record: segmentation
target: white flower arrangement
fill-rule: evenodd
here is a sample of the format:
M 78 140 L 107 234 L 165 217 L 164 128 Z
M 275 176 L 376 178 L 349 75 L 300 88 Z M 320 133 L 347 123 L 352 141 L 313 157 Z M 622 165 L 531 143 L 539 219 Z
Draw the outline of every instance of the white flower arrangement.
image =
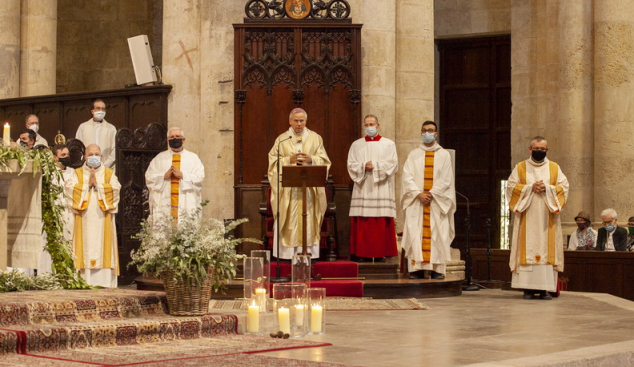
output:
M 237 263 L 244 255 L 237 254 L 236 246 L 244 241 L 262 243 L 255 239 L 238 239 L 228 234 L 239 225 L 248 221 L 248 219 L 239 219 L 231 222 L 226 225 L 218 219 L 202 219 L 202 207 L 181 217 L 177 224 L 173 221 L 171 216 L 165 213 L 155 213 L 142 222 L 142 229 L 134 238 L 141 240 L 141 244 L 138 250 L 131 252 L 132 261 L 130 265 L 136 264 L 139 272 L 147 275 L 164 276 L 166 272 L 170 272 L 176 282 L 194 277 L 199 285 L 207 276 L 207 269 L 214 266 L 213 290 L 217 291 L 224 288 L 224 281 L 231 281 L 236 275 Z

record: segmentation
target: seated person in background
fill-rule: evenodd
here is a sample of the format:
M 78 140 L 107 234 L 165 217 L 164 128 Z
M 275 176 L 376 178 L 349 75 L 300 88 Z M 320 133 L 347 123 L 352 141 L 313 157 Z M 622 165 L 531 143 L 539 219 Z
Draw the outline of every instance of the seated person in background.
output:
M 32 149 L 35 144 L 36 138 L 37 138 L 37 134 L 33 130 L 29 129 L 24 129 L 20 134 L 19 138 L 19 142 L 11 142 L 10 145 L 12 147 L 16 147 L 18 143 L 22 146 L 28 149 Z
M 568 250 L 595 250 L 596 245 L 597 233 L 591 226 L 590 216 L 586 212 L 582 211 L 574 218 L 578 227 L 570 236 L 570 239 L 568 245 Z
M 609 207 L 601 212 L 603 227 L 598 230 L 596 251 L 627 251 L 627 244 L 628 232 L 625 228 L 617 226 L 617 214 L 615 210 Z
M 628 236 L 627 247 L 628 251 L 634 251 L 634 217 L 630 217 L 628 220 Z

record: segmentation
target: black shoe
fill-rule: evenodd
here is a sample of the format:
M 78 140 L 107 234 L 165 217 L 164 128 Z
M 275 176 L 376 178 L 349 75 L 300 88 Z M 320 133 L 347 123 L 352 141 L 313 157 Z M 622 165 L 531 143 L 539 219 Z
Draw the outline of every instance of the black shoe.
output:
M 539 297 L 540 299 L 545 300 L 552 300 L 552 296 L 546 291 L 541 291 Z
M 311 259 L 311 264 L 313 264 L 313 265 L 317 263 L 317 259 Z
M 424 270 L 418 270 L 420 271 L 416 271 L 409 273 L 409 278 L 412 279 L 425 279 L 425 274 Z
M 524 299 L 533 299 L 535 298 L 534 291 L 530 290 L 524 290 L 523 300 Z
M 380 257 L 376 258 L 373 258 L 373 262 L 386 262 L 386 258 L 384 257 Z
M 440 279 L 445 279 L 445 275 L 434 271 L 431 271 L 431 279 L 442 280 Z

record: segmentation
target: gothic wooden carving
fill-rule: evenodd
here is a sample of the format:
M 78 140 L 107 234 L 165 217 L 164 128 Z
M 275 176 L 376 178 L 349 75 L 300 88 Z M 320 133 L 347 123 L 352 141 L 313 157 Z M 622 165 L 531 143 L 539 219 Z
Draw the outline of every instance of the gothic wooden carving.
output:
M 248 0 L 245 6 L 245 13 L 248 19 L 257 20 L 277 20 L 285 18 L 290 19 L 334 20 L 347 20 L 350 14 L 350 4 L 345 0 L 331 0 L 327 1 L 321 0 Z

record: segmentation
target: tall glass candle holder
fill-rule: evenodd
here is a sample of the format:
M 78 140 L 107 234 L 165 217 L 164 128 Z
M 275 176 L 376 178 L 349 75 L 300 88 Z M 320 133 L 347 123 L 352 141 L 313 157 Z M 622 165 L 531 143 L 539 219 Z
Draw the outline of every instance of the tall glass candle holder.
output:
M 309 289 L 311 281 L 311 254 L 304 255 L 298 254 L 300 255 L 294 255 L 292 259 L 292 283 L 302 283 L 307 285 L 305 286 Z
M 245 257 L 243 261 L 244 287 L 244 297 L 250 306 L 254 302 L 259 308 L 259 313 L 265 313 L 267 310 L 267 292 L 265 288 L 263 270 L 263 258 L 259 257 Z
M 278 330 L 293 337 L 299 337 L 306 335 L 306 327 L 308 324 L 308 319 L 306 297 L 306 285 L 299 283 L 278 283 L 273 285 L 273 289 L 274 311 L 277 316 L 277 326 Z
M 270 263 L 271 265 L 270 256 L 270 252 L 266 250 L 251 250 L 251 257 L 257 258 L 258 257 L 262 258 L 263 266 L 263 288 L 266 294 L 265 297 L 267 299 L 263 299 L 262 302 L 267 302 L 270 297 Z M 266 303 L 263 304 L 266 306 Z
M 326 288 L 308 288 L 306 292 L 307 296 L 309 324 L 307 330 L 309 335 L 319 335 L 325 333 L 325 313 L 326 307 L 325 303 L 326 295 Z

